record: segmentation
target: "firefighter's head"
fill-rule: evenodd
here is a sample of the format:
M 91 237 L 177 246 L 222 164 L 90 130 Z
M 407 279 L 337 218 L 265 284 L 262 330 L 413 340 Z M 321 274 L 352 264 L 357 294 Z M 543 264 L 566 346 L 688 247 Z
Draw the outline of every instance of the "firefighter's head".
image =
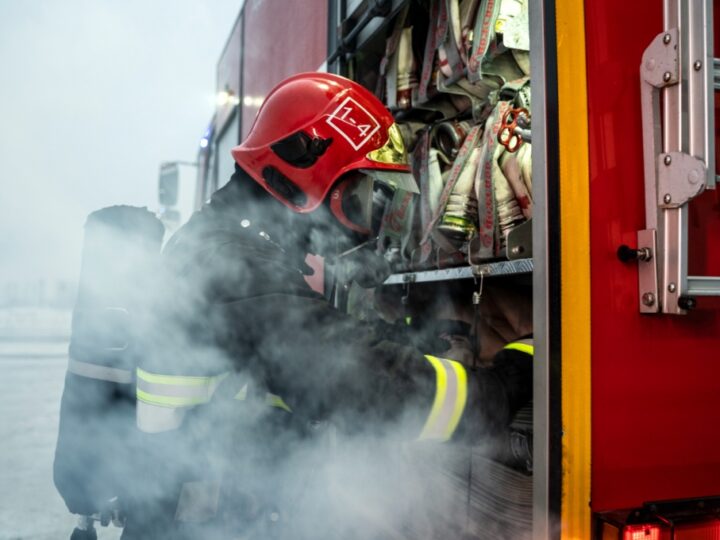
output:
M 245 141 L 231 151 L 240 167 L 272 196 L 294 213 L 311 214 L 324 204 L 345 230 L 368 236 L 373 234 L 373 200 L 383 199 L 380 186 L 418 191 L 411 174 L 403 140 L 391 114 L 375 96 L 357 83 L 333 74 L 315 72 L 295 75 L 278 84 L 267 96 Z

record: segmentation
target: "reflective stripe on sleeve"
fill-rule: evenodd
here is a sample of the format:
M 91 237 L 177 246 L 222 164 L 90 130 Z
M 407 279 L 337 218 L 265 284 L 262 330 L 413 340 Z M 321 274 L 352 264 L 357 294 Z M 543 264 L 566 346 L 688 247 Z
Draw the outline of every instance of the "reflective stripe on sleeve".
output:
M 292 410 L 279 395 L 276 395 L 271 393 L 267 393 L 265 397 L 265 401 L 268 406 L 270 406 L 282 409 L 289 413 L 292 413 Z
M 265 405 L 282 409 L 289 413 L 292 413 L 292 410 L 282 398 L 281 396 L 273 394 L 269 392 L 265 394 Z M 245 384 L 240 390 L 234 397 L 235 400 L 242 401 L 246 401 L 248 394 L 248 384 Z
M 196 376 L 162 375 L 147 372 L 137 367 L 137 426 L 142 431 L 152 433 L 176 429 L 181 423 L 187 408 L 209 402 L 216 389 L 228 373 L 208 377 Z
M 467 399 L 467 375 L 465 369 L 459 362 L 435 357 L 430 355 L 424 355 L 436 371 L 436 392 L 432 407 L 418 440 L 426 440 L 447 441 L 452 435 L 460 421 Z
M 160 375 L 147 372 L 137 367 L 137 397 L 139 401 L 164 406 L 173 407 L 190 406 L 208 402 L 220 382 L 226 377 L 227 373 L 215 376 L 204 377 L 194 376 Z
M 234 397 L 235 400 L 239 400 L 242 401 L 246 400 L 248 392 L 248 384 L 246 383 Z
M 132 381 L 132 371 L 107 366 L 80 361 L 70 358 L 68 364 L 67 371 L 76 375 L 88 378 L 123 384 L 130 384 Z
M 529 355 L 534 356 L 534 347 L 532 339 L 525 339 L 519 340 L 508 344 L 503 349 L 510 350 L 516 350 L 525 353 Z

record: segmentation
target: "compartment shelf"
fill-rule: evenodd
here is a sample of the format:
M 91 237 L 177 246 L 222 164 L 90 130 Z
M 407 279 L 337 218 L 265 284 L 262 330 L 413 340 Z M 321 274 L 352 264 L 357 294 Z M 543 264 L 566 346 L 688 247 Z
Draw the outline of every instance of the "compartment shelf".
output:
M 392 274 L 382 285 L 396 285 L 400 284 L 445 281 L 477 278 L 481 277 L 502 276 L 532 273 L 533 269 L 533 259 L 528 258 L 505 261 L 501 261 L 442 269 L 402 273 Z

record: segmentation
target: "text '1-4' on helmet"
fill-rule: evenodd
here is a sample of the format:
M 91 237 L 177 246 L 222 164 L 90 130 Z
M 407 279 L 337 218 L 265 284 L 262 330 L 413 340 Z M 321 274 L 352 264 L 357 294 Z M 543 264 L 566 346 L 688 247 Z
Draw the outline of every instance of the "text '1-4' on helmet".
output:
M 336 181 L 347 172 L 362 169 L 395 187 L 416 191 L 402 137 L 392 115 L 374 95 L 362 86 L 346 78 L 328 73 L 314 72 L 295 75 L 279 83 L 266 97 L 247 138 L 231 152 L 238 165 L 273 196 L 294 211 L 302 213 L 311 212 L 321 204 Z

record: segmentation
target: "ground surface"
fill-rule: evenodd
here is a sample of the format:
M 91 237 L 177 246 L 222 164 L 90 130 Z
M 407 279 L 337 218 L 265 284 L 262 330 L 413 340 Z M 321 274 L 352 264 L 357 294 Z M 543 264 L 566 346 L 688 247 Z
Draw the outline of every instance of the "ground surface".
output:
M 61 313 L 48 319 L 46 313 L 30 321 L 36 329 L 40 318 L 48 331 L 31 336 L 16 324 L 8 324 L 8 314 L 0 314 L 0 540 L 60 540 L 69 538 L 77 519 L 69 513 L 54 487 L 52 477 L 52 465 L 57 433 L 60 399 L 62 392 L 67 361 L 67 316 Z M 99 531 L 98 538 L 105 540 L 119 539 L 119 529 L 108 528 Z

